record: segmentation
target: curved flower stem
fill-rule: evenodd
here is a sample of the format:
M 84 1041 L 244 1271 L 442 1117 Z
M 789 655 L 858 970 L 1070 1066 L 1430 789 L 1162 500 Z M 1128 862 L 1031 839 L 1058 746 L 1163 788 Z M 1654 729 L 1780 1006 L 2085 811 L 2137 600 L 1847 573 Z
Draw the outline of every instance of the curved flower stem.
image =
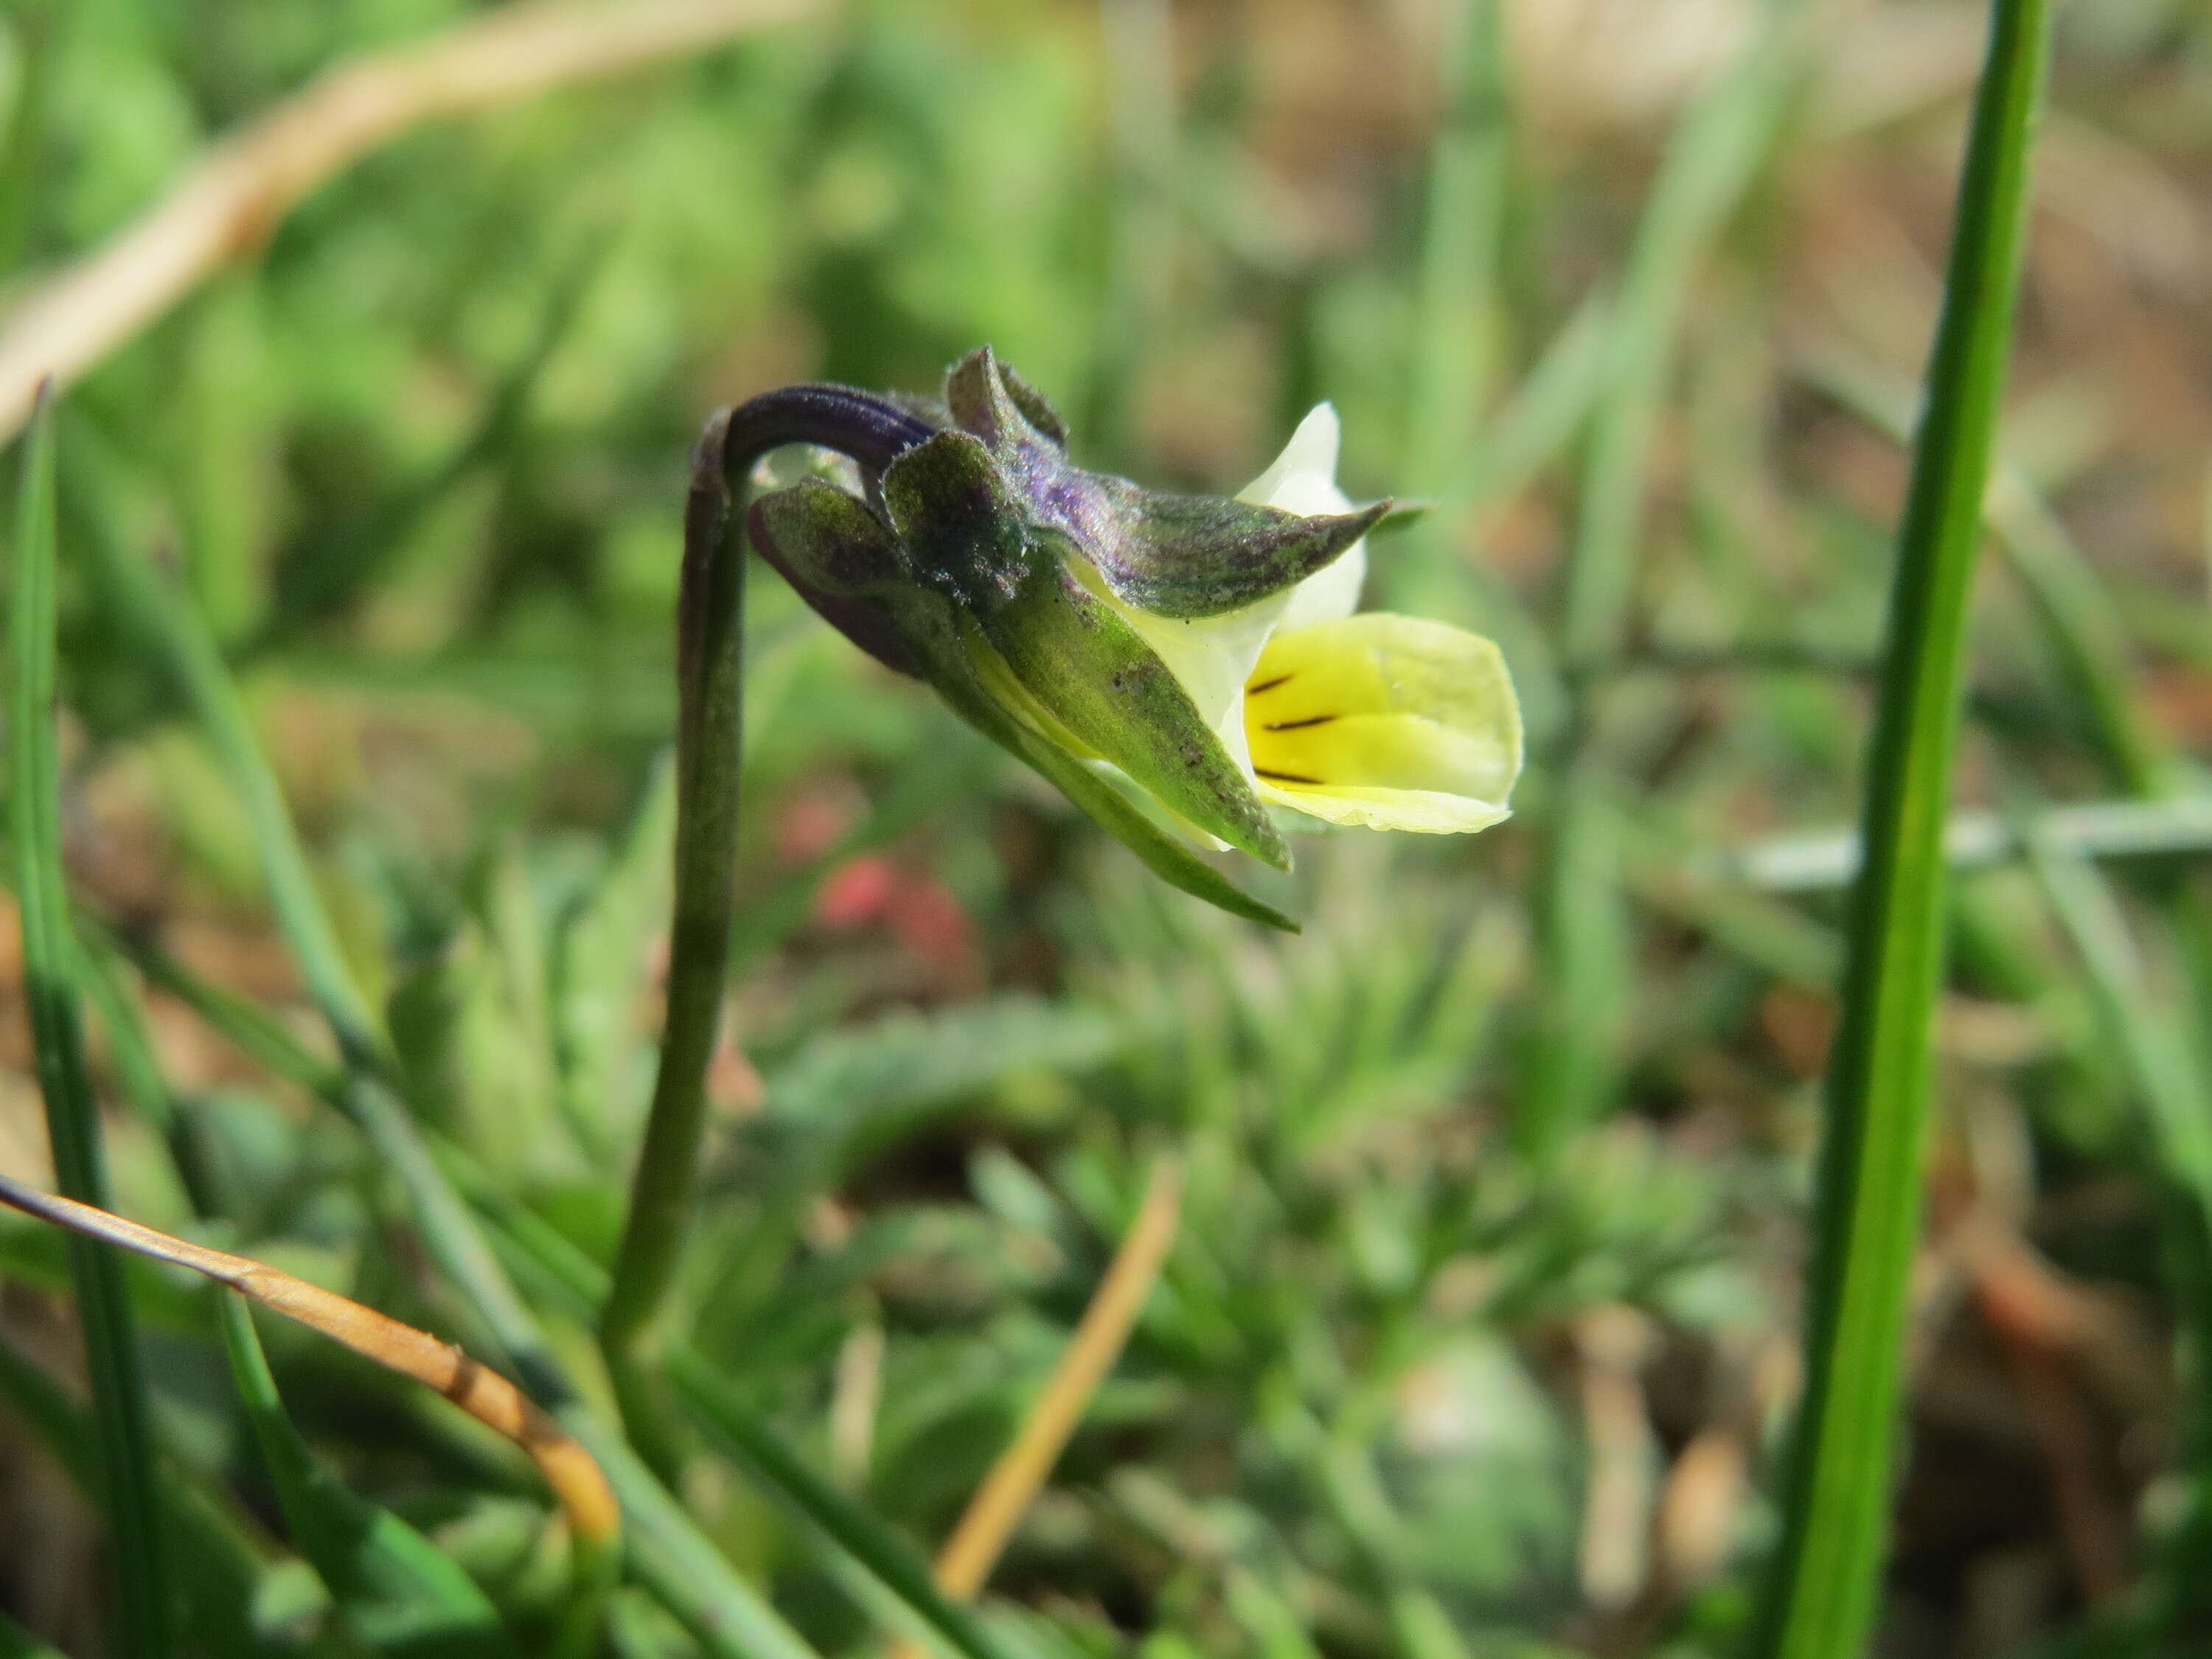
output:
M 601 1345 L 627 1428 L 652 1460 L 671 1413 L 657 1411 L 647 1380 L 657 1344 L 652 1327 L 673 1279 L 696 1180 L 708 1105 L 705 1079 L 718 1034 L 732 914 L 732 852 L 739 803 L 745 490 L 751 467 L 770 450 L 801 442 L 837 450 L 856 460 L 872 483 L 899 453 L 931 435 L 930 426 L 882 398 L 843 386 L 810 384 L 771 392 L 711 416 L 693 453 L 678 603 L 675 885 L 664 1034 L 649 1116 L 633 1179 L 627 1222 L 600 1325 Z

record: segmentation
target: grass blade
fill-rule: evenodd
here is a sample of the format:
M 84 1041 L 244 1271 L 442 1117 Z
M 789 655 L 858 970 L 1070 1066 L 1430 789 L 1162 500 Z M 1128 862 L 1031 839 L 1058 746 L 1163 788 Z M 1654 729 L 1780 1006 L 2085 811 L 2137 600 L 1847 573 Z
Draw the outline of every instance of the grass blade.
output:
M 1495 350 L 1498 267 L 1507 196 L 1510 132 L 1502 8 L 1498 0 L 1458 0 L 1443 9 L 1439 62 L 1444 110 L 1431 153 L 1426 211 L 1418 282 L 1405 443 L 1410 485 L 1426 490 L 1445 490 L 1470 463 L 1478 406 L 1487 393 Z
M 168 1535 L 182 1568 L 185 1640 L 212 1652 L 245 1652 L 253 1602 L 272 1566 L 222 1496 L 189 1469 L 171 1460 L 160 1491 Z M 0 1402 L 52 1455 L 74 1488 L 91 1498 L 99 1492 L 97 1429 L 91 1415 L 36 1364 L 0 1342 Z
M 462 1568 L 397 1516 L 357 1495 L 317 1461 L 287 1414 L 243 1297 L 233 1291 L 221 1299 L 223 1334 L 234 1378 L 292 1539 L 320 1575 L 356 1632 L 368 1646 L 422 1659 L 498 1659 L 515 1652 L 495 1609 Z
M 1609 393 L 1597 411 L 1583 467 L 1565 599 L 1563 653 L 1571 670 L 1587 669 L 1618 652 L 1628 613 L 1648 468 L 1692 278 L 1704 255 L 1752 180 L 1787 109 L 1794 64 L 1790 30 L 1772 23 L 1715 88 L 1691 105 L 1672 142 L 1639 230 L 1611 324 L 1607 380 Z
M 2160 796 L 2178 785 L 2170 743 L 2135 703 L 2131 646 L 2117 604 L 2069 530 L 2022 468 L 1999 455 L 1984 507 L 1987 523 L 2032 604 L 2058 667 L 2086 714 L 2116 784 L 2137 795 Z M 1832 352 L 1814 356 L 1806 367 L 1820 388 L 1874 427 L 1901 442 L 1910 441 L 1913 402 L 1910 386 L 1889 385 L 1875 372 Z
M 0 1614 L 0 1659 L 67 1659 L 59 1650 L 40 1641 L 3 1614 Z
M 1886 1547 L 1894 1413 L 1908 1277 L 1918 1232 L 1932 1011 L 1942 974 L 1946 867 L 1942 847 L 1962 685 L 1967 602 L 2011 333 L 2027 211 L 2030 146 L 2048 52 L 2048 0 L 1996 0 L 1960 188 L 1945 300 L 1928 369 L 1926 404 L 1900 528 L 1864 816 L 1865 869 L 1853 893 L 1841 1021 L 1830 1064 L 1809 1296 L 1807 1387 L 1784 1496 L 1784 1529 L 1753 1651 L 1784 1659 L 1840 1659 L 1863 1651 Z
M 2157 1164 L 2201 1212 L 2208 1237 L 2212 1237 L 2212 1094 L 2197 1065 L 2186 1025 L 2151 988 L 2111 886 L 2081 855 L 2051 838 L 2037 835 L 2030 840 L 2034 865 L 2051 905 L 2084 962 L 2100 1020 L 2113 1051 L 2133 1077 L 2144 1107 Z
M 884 1525 L 851 1501 L 792 1449 L 785 1435 L 744 1401 L 708 1361 L 687 1346 L 672 1344 L 666 1356 L 667 1371 L 683 1401 L 714 1438 L 781 1502 L 808 1522 L 848 1560 L 884 1589 L 945 1651 L 964 1659 L 1004 1659 L 1004 1651 L 972 1611 L 957 1604 L 938 1588 L 923 1561 Z
M 2148 1626 L 2188 1626 L 2207 1611 L 2209 1592 L 2200 1565 L 2211 1539 L 2212 1400 L 2205 1373 L 2212 1360 L 2212 1097 L 2190 1025 L 2175 998 L 2161 993 L 2147 971 L 2111 884 L 2087 860 L 2044 837 L 2035 837 L 2031 852 L 2048 902 L 2082 961 L 2106 1045 L 2130 1077 L 2143 1112 L 2142 1149 L 2148 1176 L 2166 1199 L 2161 1208 L 2169 1275 L 2182 1330 L 2181 1370 L 2186 1402 L 2181 1439 L 2182 1462 L 2194 1472 L 2192 1500 L 2183 1519 L 2161 1542 L 2166 1582 L 2143 1599 L 2137 1613 Z
M 1569 560 L 1559 654 L 1569 677 L 1585 674 L 1619 651 L 1626 630 L 1648 471 L 1693 274 L 1767 154 L 1795 80 L 1792 32 L 1776 23 L 1754 40 L 1718 85 L 1692 105 L 1679 124 L 1640 226 L 1605 348 L 1606 397 L 1595 412 L 1579 484 L 1575 537 Z M 1622 853 L 1601 757 L 1594 752 L 1583 698 L 1574 697 L 1565 725 L 1567 750 L 1541 880 L 1547 1000 L 1536 1020 L 1525 1100 L 1516 1127 L 1533 1156 L 1549 1158 L 1577 1126 L 1603 1114 L 1616 1085 L 1632 975 L 1629 918 L 1620 882 Z
M 76 983 L 76 957 L 61 860 L 56 708 L 56 515 L 53 410 L 42 395 L 25 438 L 12 581 L 13 655 L 10 690 L 11 807 L 26 996 L 58 1182 L 64 1193 L 94 1205 L 107 1202 L 106 1182 L 97 1109 L 87 1068 Z M 155 1659 L 170 1652 L 170 1605 L 160 1526 L 156 1465 L 148 1419 L 147 1395 L 120 1266 L 111 1255 L 86 1241 L 72 1243 L 71 1261 L 100 1440 L 104 1494 L 118 1574 L 121 1649 L 133 1659 Z
M 672 769 L 657 763 L 631 825 L 604 875 L 562 926 L 556 945 L 553 1008 L 562 1115 L 579 1146 L 594 1160 L 613 1162 L 641 1103 L 626 1098 L 626 1071 L 641 1042 L 635 1009 L 637 986 L 671 892 L 675 799 Z
M 685 1342 L 676 1341 L 665 1352 L 665 1370 L 678 1399 L 773 1498 L 805 1522 L 839 1553 L 841 1578 L 882 1594 L 866 1597 L 868 1606 L 894 1612 L 957 1659 L 1006 1659 L 1006 1650 L 973 1613 L 946 1597 L 933 1583 L 927 1567 L 898 1536 L 793 1452 L 785 1434 L 733 1389 L 714 1364 Z M 512 1259 L 567 1301 L 574 1317 L 588 1322 L 604 1301 L 608 1282 L 605 1271 L 517 1206 L 500 1229 Z M 608 1433 L 605 1444 L 586 1438 L 623 1494 L 635 1554 L 655 1538 L 652 1513 L 634 1498 L 625 1478 L 643 1481 L 643 1468 L 621 1440 Z M 658 1504 L 672 1503 L 659 1487 L 644 1482 Z M 766 1659 L 778 1659 L 777 1650 L 763 1648 Z
M 2089 801 L 2043 808 L 2027 817 L 1983 811 L 1958 813 L 1949 820 L 1944 837 L 1945 855 L 1954 870 L 1983 867 L 2017 857 L 2042 842 L 2082 857 L 2100 859 L 2167 859 L 2212 852 L 2212 796 L 2196 793 L 2160 799 Z M 1791 832 L 1699 855 L 1692 865 L 1696 874 L 1778 894 L 1815 892 L 1849 885 L 1860 872 L 1859 836 L 1854 829 Z

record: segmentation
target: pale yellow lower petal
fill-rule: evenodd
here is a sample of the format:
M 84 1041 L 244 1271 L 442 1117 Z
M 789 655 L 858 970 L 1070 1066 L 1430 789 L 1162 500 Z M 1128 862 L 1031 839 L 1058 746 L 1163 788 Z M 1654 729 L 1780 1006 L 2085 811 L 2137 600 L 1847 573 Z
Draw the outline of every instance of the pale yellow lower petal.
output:
M 1334 823 L 1440 833 L 1480 830 L 1502 819 L 1522 763 L 1522 734 L 1518 703 L 1502 657 L 1492 642 L 1443 623 L 1378 612 L 1275 635 L 1254 670 L 1245 702 L 1246 734 L 1253 764 L 1269 800 Z
M 1419 833 L 1469 833 L 1486 829 L 1511 816 L 1507 806 L 1465 796 L 1435 792 L 1352 787 L 1330 789 L 1276 787 L 1262 781 L 1259 788 L 1262 799 L 1340 826 Z

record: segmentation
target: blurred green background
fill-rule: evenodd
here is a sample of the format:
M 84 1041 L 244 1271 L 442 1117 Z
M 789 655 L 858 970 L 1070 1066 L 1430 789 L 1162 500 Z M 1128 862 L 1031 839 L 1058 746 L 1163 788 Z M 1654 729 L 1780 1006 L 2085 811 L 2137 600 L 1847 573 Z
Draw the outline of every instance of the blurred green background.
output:
M 1263 889 L 1307 921 L 1294 940 L 1172 894 L 919 690 L 865 661 L 763 571 L 753 584 L 733 1041 L 681 1294 L 694 1342 L 803 1454 L 926 1553 L 1005 1444 L 1127 1224 L 1152 1158 L 1188 1173 L 1183 1228 L 1127 1354 L 993 1583 L 992 1618 L 1042 1659 L 1726 1653 L 1771 1535 L 1773 1440 L 1792 1401 L 1809 1159 L 1863 739 L 1901 479 L 1983 9 L 1948 0 L 815 5 L 732 43 L 602 82 L 426 125 L 379 149 L 72 391 L 62 412 L 65 829 L 77 890 L 208 979 L 319 1041 L 234 790 L 145 642 L 118 619 L 118 562 L 149 557 L 221 640 L 427 1126 L 471 1163 L 479 1206 L 604 1265 L 649 1082 L 665 959 L 673 613 L 685 452 L 708 410 L 793 380 L 921 389 L 988 341 L 1057 402 L 1085 462 L 1157 483 L 1230 491 L 1316 400 L 1343 416 L 1354 497 L 1433 498 L 1426 520 L 1374 546 L 1369 602 L 1494 635 L 1522 686 L 1533 738 L 1517 817 L 1464 841 L 1301 843 L 1297 874 Z M 2212 1331 L 2197 1140 L 2212 1120 L 2212 19 L 2185 0 L 2096 0 L 2063 9 L 1960 797 L 1988 833 L 1959 893 L 1882 1653 L 1917 1656 L 2212 1652 Z M 174 182 L 193 151 L 354 53 L 416 41 L 481 9 L 453 0 L 6 0 L 0 33 L 0 309 Z M 118 1209 L 290 1268 L 465 1340 L 470 1316 L 430 1267 L 382 1165 L 337 1117 L 149 989 L 145 1022 L 167 1088 L 190 1109 L 217 1213 L 198 1218 L 107 1041 Z M 354 1488 L 422 1528 L 542 1651 L 563 1591 L 542 1498 L 506 1449 L 313 1338 L 264 1333 L 289 1409 Z M 58 1460 L 82 1409 L 63 1255 L 55 1237 L 0 1224 L 0 1653 L 14 1625 L 80 1656 L 104 1649 L 102 1534 Z M 249 1545 L 259 1589 L 199 1652 L 349 1652 L 377 1646 L 307 1589 L 231 1389 L 211 1302 L 134 1270 L 161 1429 L 173 1462 Z M 823 1545 L 703 1445 L 679 1490 L 713 1538 L 828 1655 L 879 1639 Z M 0 1169 L 50 1177 L 21 1021 L 0 1020 Z M 696 1650 L 645 1589 L 618 1592 L 625 1655 Z M 557 1346 L 586 1364 L 585 1326 L 546 1299 Z

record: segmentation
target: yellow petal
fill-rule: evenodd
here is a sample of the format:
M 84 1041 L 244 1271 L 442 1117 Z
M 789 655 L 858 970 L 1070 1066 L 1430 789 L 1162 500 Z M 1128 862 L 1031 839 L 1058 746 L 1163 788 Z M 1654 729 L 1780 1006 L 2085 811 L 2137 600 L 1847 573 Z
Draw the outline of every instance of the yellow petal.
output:
M 1462 796 L 1425 791 L 1354 787 L 1334 789 L 1278 788 L 1262 781 L 1260 792 L 1262 799 L 1340 826 L 1416 833 L 1471 833 L 1490 827 L 1511 815 L 1507 806 Z
M 1517 702 L 1501 655 L 1492 642 L 1445 624 L 1377 612 L 1276 635 L 1261 657 L 1246 692 L 1245 724 L 1252 761 L 1267 799 L 1333 823 L 1437 833 L 1475 830 L 1501 820 L 1522 761 L 1522 729 Z

